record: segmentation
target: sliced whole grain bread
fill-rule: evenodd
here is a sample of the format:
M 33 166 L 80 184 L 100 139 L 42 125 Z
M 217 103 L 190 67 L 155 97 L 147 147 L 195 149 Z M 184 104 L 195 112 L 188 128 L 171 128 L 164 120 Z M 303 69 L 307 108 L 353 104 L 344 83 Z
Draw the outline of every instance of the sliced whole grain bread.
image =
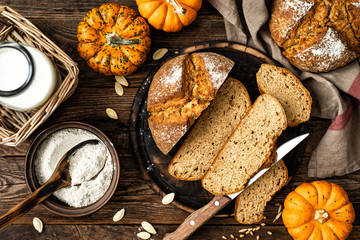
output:
M 255 182 L 251 185 L 237 197 L 235 205 L 235 210 L 234 214 L 237 221 L 242 224 L 252 224 L 258 222 L 262 220 L 264 211 L 267 203 L 271 200 L 273 195 L 277 192 L 286 184 L 288 177 L 288 171 L 286 166 L 282 160 L 277 163 Z
M 271 156 L 274 150 L 276 141 L 278 137 L 287 126 L 285 113 L 280 103 L 275 98 L 268 94 L 264 94 L 259 96 L 255 102 L 229 138 L 205 175 L 202 180 L 202 186 L 210 192 L 216 195 L 226 195 L 235 193 L 240 191 L 248 181 L 263 165 Z
M 260 92 L 269 94 L 276 98 L 282 105 L 285 111 L 288 123 L 287 124 L 292 127 L 304 122 L 308 121 L 310 117 L 312 100 L 310 94 L 307 90 L 302 84 L 291 72 L 286 69 L 278 67 L 268 64 L 262 64 L 259 70 L 256 75 L 257 82 L 258 86 Z
M 200 180 L 205 174 L 226 141 L 248 110 L 251 104 L 249 96 L 247 91 L 241 82 L 233 78 L 229 78 L 223 84 L 219 90 L 216 97 L 211 103 L 209 107 L 202 114 L 168 167 L 169 173 L 178 179 L 191 181 Z

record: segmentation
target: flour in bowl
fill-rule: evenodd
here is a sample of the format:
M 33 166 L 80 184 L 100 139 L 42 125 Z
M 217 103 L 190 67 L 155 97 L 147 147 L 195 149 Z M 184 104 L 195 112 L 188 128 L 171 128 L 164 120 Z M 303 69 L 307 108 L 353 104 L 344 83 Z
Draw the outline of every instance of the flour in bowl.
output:
M 68 128 L 56 132 L 47 137 L 40 145 L 35 155 L 35 172 L 40 185 L 44 184 L 51 176 L 55 169 L 57 164 L 61 158 L 66 152 L 79 143 L 87 140 L 94 139 L 100 140 L 98 144 L 88 144 L 75 151 L 69 158 L 69 170 L 72 181 L 71 186 L 59 190 L 54 193 L 55 197 L 73 207 L 82 207 L 90 205 L 100 199 L 105 193 L 109 187 L 113 176 L 114 167 L 109 150 L 107 148 L 97 136 L 88 131 L 74 128 Z

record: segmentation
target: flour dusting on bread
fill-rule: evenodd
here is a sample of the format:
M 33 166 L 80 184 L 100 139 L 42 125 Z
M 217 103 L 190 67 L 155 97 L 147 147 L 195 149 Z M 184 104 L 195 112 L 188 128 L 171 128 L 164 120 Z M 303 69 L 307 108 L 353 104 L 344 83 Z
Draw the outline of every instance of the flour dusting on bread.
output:
M 360 9 L 355 6 L 360 5 L 359 0 L 335 1 L 311 0 L 274 0 L 269 25 L 269 29 L 272 37 L 277 44 L 284 50 L 283 54 L 289 61 L 293 65 L 304 71 L 319 72 L 328 72 L 343 66 L 357 58 L 360 54 L 360 34 L 359 30 L 360 18 Z
M 278 18 L 271 18 L 270 23 L 276 26 L 276 34 L 272 33 L 273 38 L 278 44 L 282 44 L 284 41 L 290 37 L 290 31 L 296 27 L 300 22 L 300 21 L 310 10 L 314 6 L 314 2 L 307 0 L 277 0 L 275 1 L 279 6 L 275 9 L 272 10 L 278 12 L 282 12 L 285 14 Z
M 351 5 L 356 6 L 354 7 L 360 8 L 360 0 L 359 2 L 351 3 Z
M 285 0 L 284 3 L 284 10 L 288 10 L 295 11 L 300 15 L 305 15 L 308 11 L 314 4 L 313 2 L 301 0 L 292 0 L 294 1 L 289 0 Z
M 310 57 L 317 60 L 313 63 L 312 67 L 316 67 L 318 69 L 322 72 L 325 72 L 332 68 L 334 63 L 345 57 L 343 56 L 349 53 L 348 49 L 344 43 L 343 43 L 338 35 L 332 28 L 328 28 L 326 34 L 318 44 L 315 44 L 294 56 L 296 58 L 298 58 L 300 65 L 306 65 L 307 61 Z
M 314 3 L 310 1 L 304 0 L 285 0 L 283 4 L 283 10 L 286 11 L 296 12 L 296 14 L 294 14 L 292 18 L 288 18 L 287 21 L 288 21 L 287 28 L 286 30 L 282 32 L 282 36 L 285 37 L 289 31 L 289 30 L 293 29 L 300 19 L 304 17 L 314 5 Z
M 220 58 L 219 59 L 218 54 L 212 53 L 197 53 L 197 55 L 203 59 L 205 64 L 205 67 L 209 74 L 210 79 L 215 89 L 219 89 L 222 84 L 226 78 L 233 65 L 231 60 L 223 57 L 224 58 Z M 226 62 L 224 65 L 224 61 Z M 225 68 L 227 67 L 228 69 Z
M 311 51 L 314 56 L 326 56 L 326 55 L 331 58 L 339 59 L 345 51 L 346 47 L 339 37 L 332 29 L 333 28 L 328 28 L 328 30 L 326 34 L 322 40 L 319 44 L 319 47 L 315 48 L 314 46 L 304 51 L 304 52 L 309 51 Z
M 159 78 L 159 82 L 162 86 L 163 88 L 167 89 L 167 91 L 171 93 L 172 92 L 177 91 L 182 87 L 181 80 L 183 72 L 183 65 L 175 65 L 175 64 L 169 69 L 169 72 L 168 76 L 166 76 L 164 75 Z M 162 96 L 162 92 L 156 92 L 158 93 L 154 95 L 154 101 L 156 102 L 160 101 L 159 100 Z

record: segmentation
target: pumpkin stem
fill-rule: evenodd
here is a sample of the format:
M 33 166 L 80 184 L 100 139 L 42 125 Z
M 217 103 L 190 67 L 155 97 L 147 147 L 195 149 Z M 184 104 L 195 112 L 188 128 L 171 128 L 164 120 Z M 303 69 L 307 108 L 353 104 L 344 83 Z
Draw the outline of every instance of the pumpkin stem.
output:
M 133 45 L 141 43 L 139 39 L 126 39 L 122 38 L 117 34 L 114 32 L 106 36 L 106 40 L 108 45 L 114 46 L 125 45 Z
M 320 223 L 323 224 L 330 218 L 330 216 L 326 210 L 324 209 L 317 209 L 316 211 L 315 209 L 315 214 L 314 219 Z
M 187 11 L 187 9 L 179 4 L 177 0 L 166 0 L 167 2 L 168 3 L 173 6 L 174 12 L 175 13 L 183 15 L 186 15 Z

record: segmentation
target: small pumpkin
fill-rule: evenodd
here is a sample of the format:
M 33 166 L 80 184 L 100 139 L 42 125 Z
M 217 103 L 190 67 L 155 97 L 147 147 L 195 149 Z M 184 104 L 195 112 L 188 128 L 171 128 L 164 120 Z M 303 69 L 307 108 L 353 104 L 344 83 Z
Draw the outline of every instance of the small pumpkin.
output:
M 162 30 L 166 32 L 176 32 L 180 30 L 183 26 L 187 26 L 193 22 L 197 18 L 197 13 L 200 9 L 202 4 L 202 0 L 136 0 L 140 14 L 147 19 L 150 25 L 157 29 Z
M 343 188 L 333 183 L 329 183 L 325 181 L 316 181 L 311 183 L 304 183 L 297 187 L 294 191 L 289 193 L 284 202 L 284 209 L 282 213 L 282 219 L 290 235 L 296 240 L 339 240 L 346 239 L 349 235 L 352 229 L 352 224 L 355 219 L 355 212 L 352 204 L 349 200 L 347 194 Z
M 143 17 L 137 15 L 134 10 L 126 6 L 122 6 L 112 3 L 102 5 L 98 8 L 94 8 L 87 13 L 84 18 L 79 24 L 77 30 L 77 38 L 79 42 L 77 49 L 81 57 L 86 60 L 89 66 L 95 71 L 107 75 L 115 75 L 124 76 L 133 73 L 146 59 L 146 54 L 149 53 L 151 41 L 149 36 L 150 32 L 149 26 Z

